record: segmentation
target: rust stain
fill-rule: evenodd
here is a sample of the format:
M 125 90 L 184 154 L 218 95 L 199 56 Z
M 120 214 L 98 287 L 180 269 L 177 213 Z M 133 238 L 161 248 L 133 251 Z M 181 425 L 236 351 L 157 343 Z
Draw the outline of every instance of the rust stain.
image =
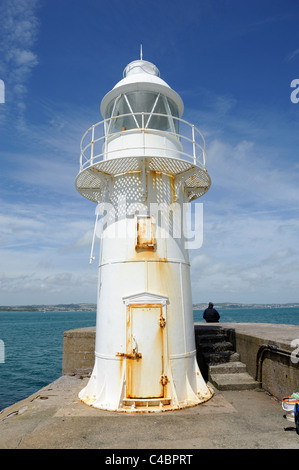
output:
M 128 359 L 138 359 L 142 358 L 142 354 L 141 353 L 137 353 L 135 348 L 133 348 L 132 353 L 128 353 L 118 352 L 117 351 L 116 356 L 123 358 L 124 357 Z
M 171 197 L 171 203 L 176 202 L 175 185 L 175 178 L 172 174 L 171 176 L 172 176 L 170 180 Z
M 166 376 L 168 375 L 162 374 L 161 377 L 160 382 L 163 386 L 164 387 L 169 381 L 168 377 Z
M 133 256 L 130 258 L 128 259 L 137 260 L 151 260 L 155 259 L 155 260 L 159 259 L 156 251 L 156 247 L 150 248 L 141 248 L 136 245 Z
M 162 312 L 161 310 L 159 322 L 161 328 L 164 328 L 166 324 L 166 321 L 164 317 L 163 316 Z
M 131 326 L 130 325 L 130 307 L 129 305 L 126 309 L 127 321 L 127 327 Z
M 148 289 L 150 290 L 159 292 L 161 294 L 169 296 L 170 292 L 172 292 L 172 288 L 175 284 L 174 285 L 175 274 L 173 264 L 168 262 L 167 258 L 157 258 L 155 261 L 148 264 Z
M 151 303 L 147 304 L 145 303 L 141 303 L 143 304 L 130 304 L 130 308 L 143 308 L 141 309 L 150 308 L 161 308 L 161 304 L 155 304 Z
M 147 249 L 154 250 L 156 245 L 156 239 L 154 233 L 154 225 L 153 221 L 151 217 L 137 217 L 137 240 L 136 244 L 135 249 Z
M 144 252 L 144 250 L 154 251 L 155 249 L 155 245 L 152 243 L 140 243 L 140 242 L 137 238 L 137 242 L 135 246 L 135 250 L 140 253 L 140 252 Z

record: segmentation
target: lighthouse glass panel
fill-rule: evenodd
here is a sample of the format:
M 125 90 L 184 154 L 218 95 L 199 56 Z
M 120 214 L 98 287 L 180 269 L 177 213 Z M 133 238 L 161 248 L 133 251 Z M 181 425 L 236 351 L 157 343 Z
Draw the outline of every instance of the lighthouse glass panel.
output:
M 172 117 L 178 117 L 178 111 L 177 107 L 173 101 L 166 97 L 156 93 L 144 91 L 136 91 L 120 95 L 109 104 L 106 113 L 106 119 L 114 118 L 107 122 L 107 134 L 138 128 L 143 128 L 154 129 L 164 131 L 169 131 L 175 133 L 179 132 L 178 126 L 179 120 Z

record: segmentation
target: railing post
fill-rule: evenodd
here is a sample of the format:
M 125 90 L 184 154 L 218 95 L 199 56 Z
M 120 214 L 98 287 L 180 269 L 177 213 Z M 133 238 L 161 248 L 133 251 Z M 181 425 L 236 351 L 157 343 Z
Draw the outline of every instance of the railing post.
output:
M 195 140 L 195 136 L 194 125 L 192 125 L 192 135 L 193 151 L 193 157 L 194 165 L 196 165 L 196 151 Z
M 204 149 L 203 150 L 203 165 L 205 169 L 206 159 L 206 153 Z
M 109 133 L 111 122 L 111 118 L 107 119 L 109 120 L 105 119 L 104 122 L 104 154 L 103 159 L 106 160 L 107 158 L 107 153 L 108 145 L 107 141 Z M 106 123 L 109 122 L 109 124 Z
M 143 111 L 141 116 L 142 118 L 142 135 L 143 151 L 143 155 L 145 155 L 145 135 L 144 120 L 144 113 Z
M 94 150 L 94 124 L 92 127 L 92 134 L 91 149 L 91 160 L 90 158 L 91 165 L 93 164 Z

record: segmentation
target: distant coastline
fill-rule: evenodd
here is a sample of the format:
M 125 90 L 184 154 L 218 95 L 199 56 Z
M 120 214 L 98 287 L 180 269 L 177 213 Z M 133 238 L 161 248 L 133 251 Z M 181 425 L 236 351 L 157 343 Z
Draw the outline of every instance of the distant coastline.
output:
M 276 303 L 271 304 L 269 303 L 261 304 L 257 304 L 235 303 L 230 303 L 226 302 L 228 303 L 215 303 L 213 307 L 224 310 L 227 309 L 261 309 L 266 308 L 264 309 L 273 308 L 297 308 L 299 307 L 299 303 Z M 207 308 L 207 303 L 203 303 L 199 304 L 193 304 L 193 309 L 203 309 Z
M 96 304 L 88 303 L 75 303 L 73 304 L 66 304 L 44 305 L 29 305 L 7 306 L 0 306 L 0 312 L 54 312 L 60 312 L 91 311 L 96 311 Z
M 41 305 L 29 305 L 7 306 L 0 306 L 0 312 L 61 312 L 68 312 L 85 311 L 87 312 L 96 311 L 97 307 L 96 304 L 90 303 L 74 303 L 70 304 Z M 294 308 L 299 307 L 299 303 L 286 303 L 282 304 L 278 303 L 272 304 L 268 303 L 264 304 L 256 304 L 236 303 L 227 302 L 223 303 L 215 303 L 214 307 L 220 310 L 231 309 L 240 309 L 283 308 Z M 197 310 L 202 310 L 207 307 L 207 303 L 193 303 L 193 309 Z

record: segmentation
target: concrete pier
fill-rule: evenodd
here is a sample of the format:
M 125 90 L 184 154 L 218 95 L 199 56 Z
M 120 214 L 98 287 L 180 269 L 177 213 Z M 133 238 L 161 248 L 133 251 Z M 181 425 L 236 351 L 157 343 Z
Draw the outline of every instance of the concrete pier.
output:
M 262 383 L 261 387 L 279 400 L 283 397 L 299 390 L 299 326 L 295 325 L 256 323 L 228 323 L 220 322 L 211 324 L 201 323 L 195 323 L 195 335 L 197 339 L 201 335 L 214 330 L 215 334 L 224 331 L 228 340 L 232 344 L 233 352 L 237 353 L 239 360 L 245 365 L 250 376 Z M 88 375 L 93 368 L 94 360 L 95 327 L 84 328 L 66 331 L 64 335 L 63 360 L 62 375 Z M 198 361 L 204 377 L 208 379 L 208 374 L 204 374 L 205 364 L 201 363 L 198 349 Z M 296 357 L 296 348 L 291 346 L 292 341 L 298 339 L 297 352 Z M 291 353 L 294 357 L 292 361 Z
M 215 390 L 214 398 L 203 404 L 182 410 L 157 413 L 142 413 L 130 414 L 104 411 L 87 406 L 78 400 L 78 393 L 87 381 L 88 361 L 92 355 L 85 347 L 82 331 L 73 329 L 73 333 L 66 332 L 66 347 L 74 346 L 76 335 L 75 331 L 79 331 L 82 351 L 74 350 L 82 360 L 78 367 L 78 371 L 69 371 L 72 375 L 64 375 L 29 397 L 7 408 L 0 413 L 0 449 L 101 449 L 105 450 L 122 449 L 136 450 L 143 449 L 172 449 L 185 454 L 196 454 L 196 449 L 299 449 L 299 436 L 296 432 L 294 423 L 286 420 L 281 405 L 281 397 L 299 391 L 298 377 L 299 373 L 298 363 L 292 363 L 290 356 L 280 354 L 271 349 L 264 352 L 261 362 L 262 368 L 262 388 L 245 390 Z M 255 375 L 256 371 L 257 353 L 264 344 L 278 345 L 280 350 L 292 352 L 291 342 L 299 336 L 299 327 L 294 325 L 242 324 L 222 323 L 214 326 L 228 329 L 241 360 L 246 362 L 247 370 Z M 89 338 L 87 343 L 91 344 L 92 329 L 84 329 Z M 70 363 L 64 355 L 64 373 Z M 208 328 L 206 324 L 196 324 L 194 328 Z M 275 390 L 277 397 L 270 393 L 266 388 Z M 71 354 L 69 349 L 65 354 Z

